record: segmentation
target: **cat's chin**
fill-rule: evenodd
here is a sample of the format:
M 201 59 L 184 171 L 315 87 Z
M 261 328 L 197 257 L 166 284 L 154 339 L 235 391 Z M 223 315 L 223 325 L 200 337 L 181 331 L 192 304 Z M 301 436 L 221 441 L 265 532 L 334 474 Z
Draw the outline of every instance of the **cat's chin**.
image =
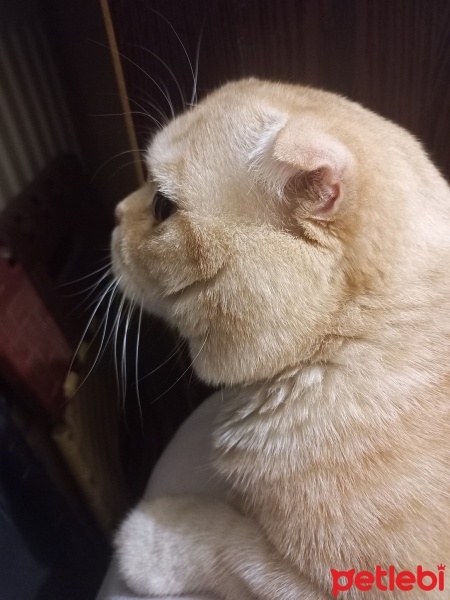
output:
M 215 387 L 223 387 L 232 388 L 262 383 L 266 384 L 271 381 L 276 380 L 283 375 L 284 370 L 282 368 L 281 373 L 277 370 L 268 371 L 255 371 L 252 373 L 239 368 L 237 364 L 230 365 L 226 365 L 221 369 L 213 368 L 208 360 L 197 360 L 192 363 L 193 369 L 198 378 L 206 384 Z M 295 371 L 296 369 L 290 368 L 289 371 Z
M 281 369 L 271 361 L 264 362 L 246 352 L 228 352 L 224 344 L 216 344 L 213 340 L 206 336 L 206 338 L 193 340 L 188 340 L 190 352 L 192 368 L 201 381 L 211 386 L 235 386 L 246 385 L 269 380 L 278 376 Z

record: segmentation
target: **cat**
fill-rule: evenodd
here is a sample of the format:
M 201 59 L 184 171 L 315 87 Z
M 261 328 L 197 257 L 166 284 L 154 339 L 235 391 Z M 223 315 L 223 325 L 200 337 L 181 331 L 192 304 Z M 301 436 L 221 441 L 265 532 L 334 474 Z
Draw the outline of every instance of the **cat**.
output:
M 157 132 L 146 152 L 149 186 L 118 205 L 112 244 L 113 268 L 124 294 L 140 301 L 144 309 L 167 320 L 188 341 L 195 371 L 206 382 L 227 389 L 213 437 L 215 469 L 231 486 L 230 502 L 198 496 L 167 497 L 141 503 L 123 523 L 115 540 L 122 578 L 139 594 L 156 595 L 209 592 L 227 600 L 320 600 L 337 596 L 352 599 L 403 598 L 406 588 L 410 599 L 449 598 L 442 590 L 446 567 L 450 561 L 450 188 L 414 137 L 393 123 L 338 95 L 311 88 L 249 79 L 226 84 Z M 391 582 L 388 567 L 401 574 Z

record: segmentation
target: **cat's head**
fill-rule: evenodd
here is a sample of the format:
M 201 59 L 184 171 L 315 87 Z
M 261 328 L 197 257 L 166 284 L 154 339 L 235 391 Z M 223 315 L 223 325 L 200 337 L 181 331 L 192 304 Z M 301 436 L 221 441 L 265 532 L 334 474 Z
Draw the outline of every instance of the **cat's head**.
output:
M 408 166 L 408 147 L 420 152 L 415 141 L 403 130 L 341 97 L 312 89 L 248 80 L 226 85 L 168 125 L 153 138 L 146 155 L 150 183 L 121 203 L 117 209 L 119 226 L 114 231 L 112 245 L 114 269 L 124 293 L 141 301 L 148 311 L 164 318 L 188 340 L 196 371 L 204 380 L 216 384 L 234 384 L 264 379 L 305 361 L 322 360 L 341 337 L 356 335 L 360 326 L 356 299 L 368 294 L 380 295 L 411 232 L 405 226 L 404 197 L 397 179 Z

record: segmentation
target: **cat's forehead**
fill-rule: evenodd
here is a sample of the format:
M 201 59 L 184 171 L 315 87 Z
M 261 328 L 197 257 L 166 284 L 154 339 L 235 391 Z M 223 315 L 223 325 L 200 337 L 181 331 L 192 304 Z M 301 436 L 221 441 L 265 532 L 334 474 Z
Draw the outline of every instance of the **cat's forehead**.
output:
M 184 153 L 189 152 L 193 155 L 202 153 L 202 148 L 206 146 L 214 146 L 218 140 L 232 142 L 234 138 L 242 137 L 246 128 L 251 125 L 250 121 L 253 120 L 251 108 L 240 105 L 229 106 L 211 102 L 205 102 L 184 113 L 166 125 L 154 138 L 149 148 L 147 156 L 151 166 L 157 167 L 161 164 L 178 161 Z
M 196 107 L 172 121 L 155 136 L 146 152 L 146 160 L 150 175 L 157 183 L 161 190 L 171 196 L 179 196 L 181 184 L 186 192 L 186 186 L 193 185 L 199 186 L 203 184 L 211 186 L 212 178 L 229 173 L 245 163 L 253 144 L 254 131 L 258 128 L 256 112 L 248 107 L 236 105 L 231 106 L 207 103 Z
M 183 168 L 183 158 L 186 154 L 189 143 L 189 134 L 194 124 L 193 123 L 192 113 L 186 114 L 165 126 L 152 140 L 147 150 L 145 157 L 150 176 L 158 182 L 159 186 L 165 188 L 166 195 L 174 195 L 176 191 L 169 189 L 173 181 L 175 175 L 179 175 Z

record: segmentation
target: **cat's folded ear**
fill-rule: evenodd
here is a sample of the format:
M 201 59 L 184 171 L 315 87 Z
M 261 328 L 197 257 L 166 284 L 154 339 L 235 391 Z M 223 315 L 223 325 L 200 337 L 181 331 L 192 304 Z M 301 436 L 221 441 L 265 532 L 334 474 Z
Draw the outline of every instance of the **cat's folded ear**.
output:
M 354 173 L 355 160 L 352 154 L 346 146 L 326 131 L 315 117 L 307 115 L 291 117 L 277 111 L 271 111 L 264 114 L 262 130 L 249 156 L 251 168 L 256 178 L 270 191 L 293 204 L 298 213 L 319 218 L 330 218 L 337 212 L 343 201 Z

